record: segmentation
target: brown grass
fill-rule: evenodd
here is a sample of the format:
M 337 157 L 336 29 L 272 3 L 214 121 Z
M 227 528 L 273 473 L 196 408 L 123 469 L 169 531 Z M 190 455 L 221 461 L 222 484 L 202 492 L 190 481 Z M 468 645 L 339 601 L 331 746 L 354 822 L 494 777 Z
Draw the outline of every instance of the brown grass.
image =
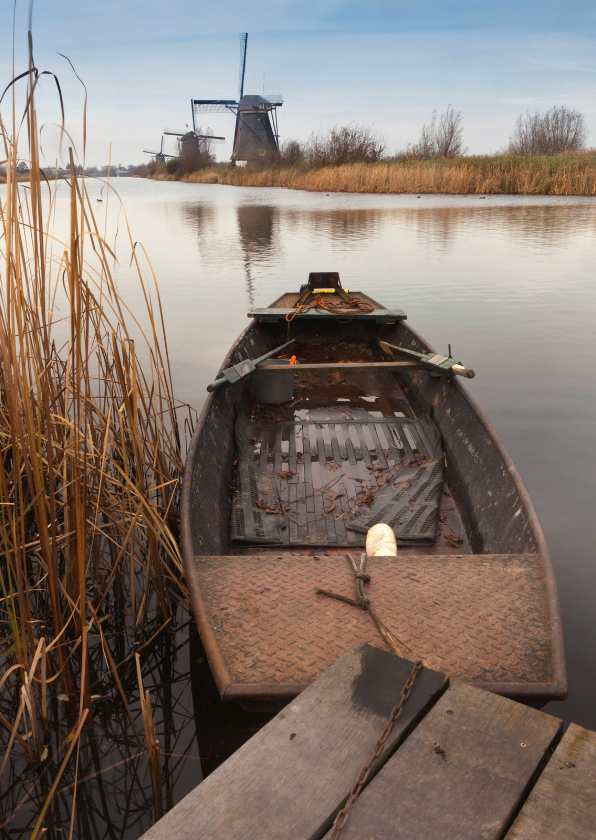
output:
M 452 160 L 422 161 L 397 161 L 308 169 L 298 167 L 255 169 L 222 167 L 193 173 L 181 179 L 188 182 L 260 187 L 282 187 L 309 191 L 371 193 L 454 194 L 592 195 L 596 195 L 596 156 L 592 154 L 534 158 L 512 157 L 467 158 Z
M 50 756 L 43 770 L 47 794 L 31 839 L 44 835 L 43 819 L 65 767 L 79 761 L 79 740 L 84 725 L 92 723 L 91 673 L 98 674 L 97 659 L 90 671 L 90 629 L 100 635 L 105 661 L 98 680 L 111 679 L 129 709 L 110 644 L 119 633 L 104 634 L 100 625 L 111 616 L 133 631 L 133 649 L 143 645 L 148 618 L 156 615 L 161 625 L 186 596 L 177 537 L 183 427 L 173 395 L 159 291 L 142 246 L 133 242 L 128 229 L 129 253 L 145 303 L 145 311 L 132 313 L 119 294 L 112 272 L 115 258 L 94 215 L 84 178 L 49 182 L 40 174 L 36 98 L 38 75 L 31 62 L 20 106 L 13 87 L 8 94 L 9 130 L 0 116 L 0 163 L 7 162 L 7 176 L 0 203 L 0 697 L 4 710 L 15 709 L 11 719 L 0 713 L 0 764 L 3 771 L 14 750 L 37 768 Z M 47 694 L 67 698 L 74 727 L 52 758 Z M 58 190 L 66 191 L 69 199 L 69 234 L 65 242 L 53 235 Z M 14 178 L 19 153 L 27 144 L 31 170 L 26 187 Z M 153 741 L 149 747 L 156 775 L 159 756 Z M 119 201 L 110 185 L 104 205 Z M 74 151 L 69 152 L 73 172 Z

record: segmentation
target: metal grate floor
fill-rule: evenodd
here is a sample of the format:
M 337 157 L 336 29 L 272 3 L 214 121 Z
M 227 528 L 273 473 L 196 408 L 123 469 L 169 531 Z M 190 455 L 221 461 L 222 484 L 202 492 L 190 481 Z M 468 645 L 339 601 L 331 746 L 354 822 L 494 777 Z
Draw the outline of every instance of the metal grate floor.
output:
M 368 528 L 380 521 L 390 524 L 402 545 L 430 545 L 434 544 L 439 511 L 439 498 L 443 485 L 444 456 L 438 431 L 428 417 L 412 420 L 405 418 L 376 418 L 363 409 L 333 409 L 310 411 L 309 420 L 256 425 L 243 416 L 236 423 L 238 461 L 230 531 L 231 545 L 363 546 Z

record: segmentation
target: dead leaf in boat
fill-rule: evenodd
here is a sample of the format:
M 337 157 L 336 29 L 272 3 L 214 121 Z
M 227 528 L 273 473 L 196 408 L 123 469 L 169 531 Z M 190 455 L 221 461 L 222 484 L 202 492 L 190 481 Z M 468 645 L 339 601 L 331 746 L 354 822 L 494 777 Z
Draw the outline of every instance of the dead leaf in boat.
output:
M 387 477 L 381 472 L 377 472 L 376 474 L 375 472 L 375 476 L 379 485 L 386 483 L 387 479 Z
M 68 695 L 63 694 L 59 694 L 57 698 L 59 700 L 60 700 L 64 702 L 68 702 L 69 700 L 69 699 Z
M 329 500 L 334 501 L 340 497 L 340 494 L 337 493 L 331 490 L 325 490 L 323 495 L 326 495 Z
M 266 510 L 268 507 L 267 503 L 263 500 L 261 498 L 256 504 L 257 507 L 263 510 Z
M 408 488 L 410 485 L 408 481 L 403 481 L 401 482 L 395 482 L 393 486 L 397 488 Z
M 251 437 L 253 438 L 249 438 L 249 443 L 253 444 L 253 445 L 257 443 L 259 439 L 258 437 Z
M 449 535 L 445 535 L 445 540 L 448 540 L 451 544 L 455 546 L 459 546 L 463 544 L 463 539 L 459 538 L 457 535 L 453 534 L 447 534 Z
M 340 469 L 340 465 L 339 465 L 335 463 L 328 463 L 324 465 L 327 470 L 331 471 L 335 471 L 339 469 Z
M 273 475 L 280 478 L 281 479 L 287 479 L 296 474 L 296 472 L 295 471 L 287 470 L 289 471 L 275 472 L 274 471 Z
M 354 481 L 363 482 L 367 481 L 367 479 L 359 478 L 354 478 Z
M 326 516 L 327 515 L 333 512 L 336 508 L 337 507 L 335 503 L 333 503 L 326 512 Z
M 374 493 L 370 489 L 367 491 L 362 491 L 357 495 L 362 495 L 362 498 L 357 499 L 356 502 L 357 505 L 369 505 L 373 502 L 374 498 Z

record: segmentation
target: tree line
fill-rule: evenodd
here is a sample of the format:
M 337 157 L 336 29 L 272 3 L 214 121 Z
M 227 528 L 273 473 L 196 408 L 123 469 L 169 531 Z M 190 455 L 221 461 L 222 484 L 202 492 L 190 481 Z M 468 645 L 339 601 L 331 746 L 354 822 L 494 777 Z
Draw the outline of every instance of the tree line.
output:
M 369 126 L 352 125 L 332 128 L 325 134 L 314 132 L 306 143 L 291 139 L 285 142 L 279 154 L 279 163 L 287 165 L 304 165 L 314 168 L 358 162 L 373 163 L 387 158 L 387 144 Z M 557 155 L 566 152 L 578 152 L 585 149 L 588 136 L 586 115 L 577 110 L 562 105 L 553 107 L 544 113 L 526 111 L 518 116 L 512 133 L 502 154 L 528 156 Z M 465 156 L 468 150 L 464 144 L 464 129 L 462 112 L 448 105 L 447 110 L 438 117 L 434 110 L 430 122 L 423 125 L 417 142 L 408 145 L 405 150 L 396 152 L 392 159 L 417 159 L 421 160 L 452 159 Z

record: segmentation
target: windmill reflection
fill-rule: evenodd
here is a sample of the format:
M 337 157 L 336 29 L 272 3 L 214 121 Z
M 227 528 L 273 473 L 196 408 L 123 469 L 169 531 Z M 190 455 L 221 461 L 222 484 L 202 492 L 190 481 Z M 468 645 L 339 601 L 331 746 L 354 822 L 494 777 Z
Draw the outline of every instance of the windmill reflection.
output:
M 278 250 L 276 243 L 278 238 L 277 234 L 279 227 L 279 208 L 268 205 L 255 206 L 251 205 L 242 205 L 237 208 L 237 213 L 239 236 L 243 254 L 243 261 L 246 278 L 248 298 L 250 306 L 254 306 L 254 298 L 253 267 L 273 261 Z

